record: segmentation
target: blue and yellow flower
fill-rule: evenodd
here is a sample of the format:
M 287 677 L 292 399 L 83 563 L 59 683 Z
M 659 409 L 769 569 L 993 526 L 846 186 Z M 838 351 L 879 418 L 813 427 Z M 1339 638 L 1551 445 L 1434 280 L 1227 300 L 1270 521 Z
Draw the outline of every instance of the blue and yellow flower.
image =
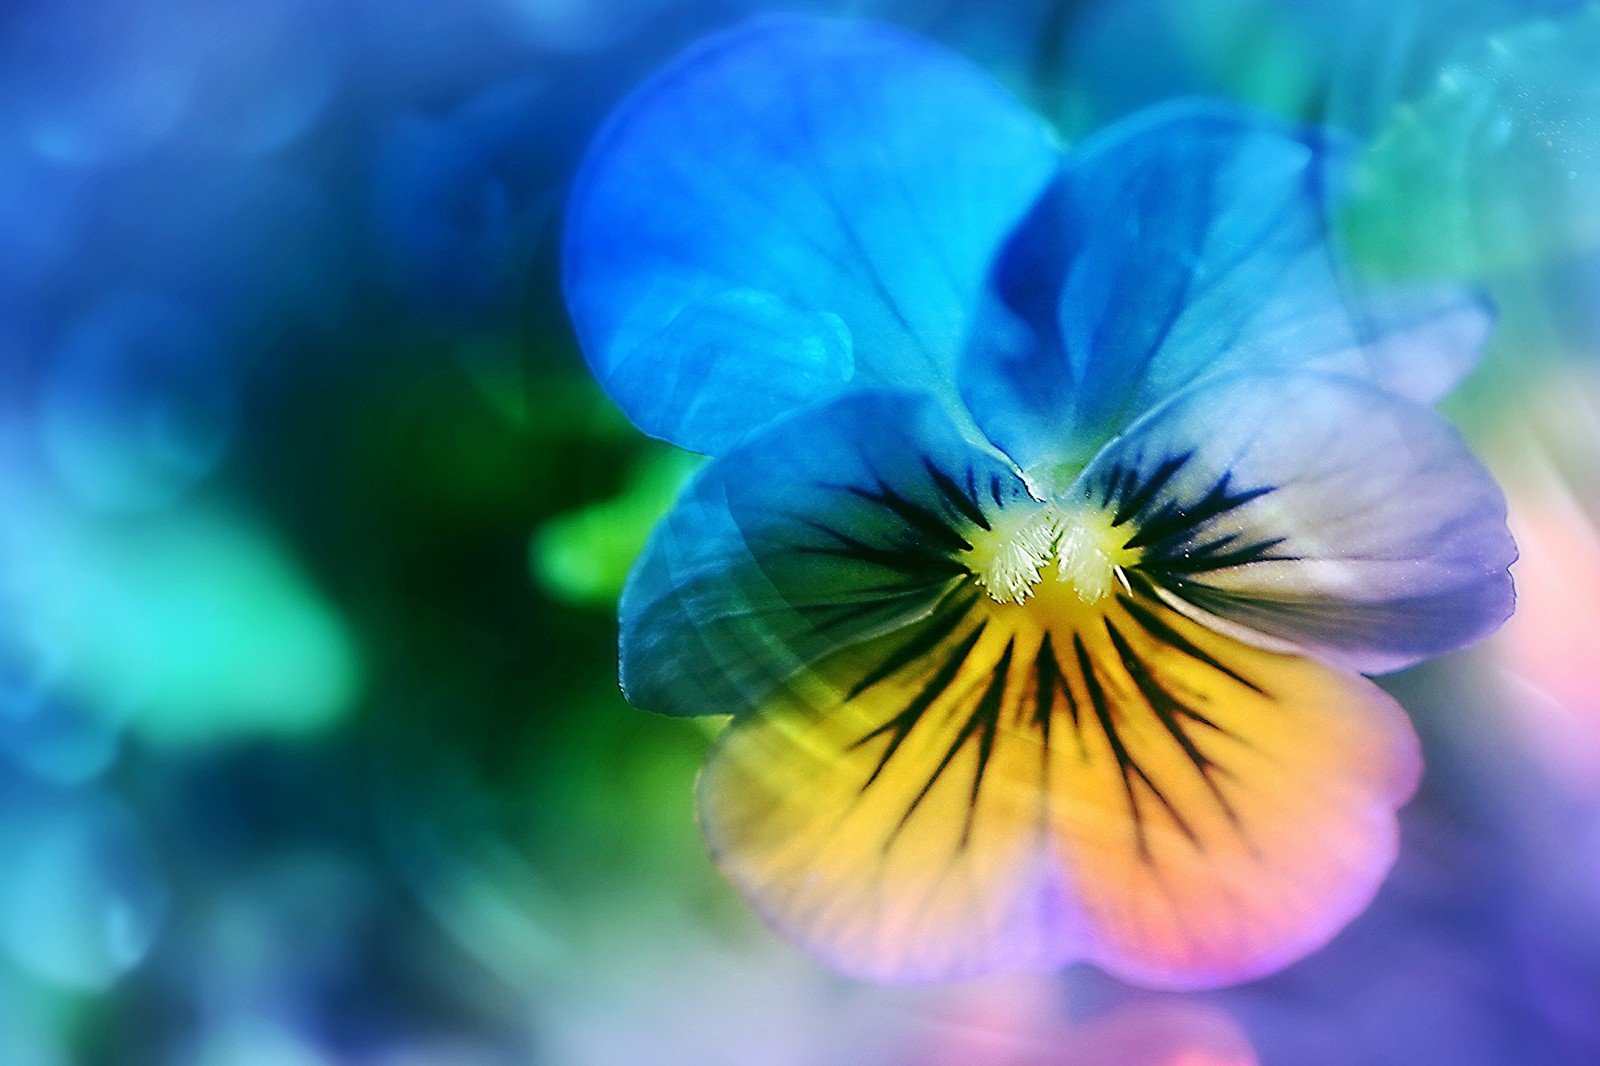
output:
M 1391 671 L 1480 639 L 1510 614 L 1512 547 L 1500 491 L 1432 404 L 1472 367 L 1491 318 L 1474 296 L 1442 285 L 1356 300 L 1341 281 L 1324 218 L 1345 149 L 1331 137 L 1224 104 L 1177 103 L 1139 114 L 1063 154 L 1048 130 L 964 61 L 888 27 L 782 18 L 753 22 L 703 43 L 631 96 L 595 142 L 569 205 L 564 281 L 578 336 L 599 380 L 643 431 L 713 457 L 656 531 L 621 597 L 621 680 L 634 704 L 673 715 L 732 714 L 699 779 L 699 815 L 715 861 L 776 929 L 845 972 L 881 980 L 931 979 L 1086 961 L 1151 986 L 1200 987 L 1261 975 L 1315 949 L 1367 904 L 1396 853 L 1396 817 L 1421 771 L 1416 739 L 1399 706 L 1361 674 Z

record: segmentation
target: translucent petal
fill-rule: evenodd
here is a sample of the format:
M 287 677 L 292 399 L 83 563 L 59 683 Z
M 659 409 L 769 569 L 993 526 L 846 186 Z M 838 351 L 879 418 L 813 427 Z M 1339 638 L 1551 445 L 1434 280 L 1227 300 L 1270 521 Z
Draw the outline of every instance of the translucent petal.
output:
M 1202 987 L 1246 979 L 1280 967 L 1321 945 L 1366 905 L 1396 852 L 1394 809 L 1412 793 L 1420 765 L 1414 737 L 1399 707 L 1368 681 L 1222 637 L 1163 606 L 1122 594 L 1091 612 L 1075 599 L 1042 597 L 1023 605 L 965 607 L 953 596 L 919 632 L 881 637 L 870 650 L 829 659 L 809 681 L 733 722 L 714 748 L 698 786 L 702 825 L 716 862 L 778 931 L 846 972 L 878 980 L 940 980 L 1014 968 L 1051 969 L 1089 960 L 1127 979 L 1162 987 Z M 958 619 L 941 642 L 910 660 L 904 652 L 948 613 Z
M 569 204 L 564 269 L 567 299 L 581 343 L 600 381 L 643 430 L 695 450 L 716 453 L 781 413 L 864 384 L 946 389 L 984 276 L 999 244 L 1046 184 L 1060 161 L 1046 129 L 979 71 L 949 53 L 885 26 L 784 17 L 756 20 L 704 42 L 624 102 L 591 149 Z
M 964 586 L 968 599 L 981 595 L 960 557 L 990 512 L 1024 498 L 1023 485 L 1006 465 L 963 440 L 931 399 L 901 393 L 865 392 L 783 420 L 706 466 L 653 535 L 624 589 L 620 610 L 622 683 L 630 700 L 643 708 L 671 714 L 734 713 L 753 705 L 830 653 L 927 616 L 948 592 Z
M 1472 643 L 1496 629 L 1512 611 L 1513 593 L 1508 567 L 1515 557 L 1502 493 L 1447 422 L 1431 410 L 1353 379 L 1310 374 L 1236 376 L 1197 387 L 1156 410 L 1105 449 L 1082 475 L 1071 493 L 1112 510 L 1130 548 L 1141 553 L 1132 575 L 1182 609 L 1239 629 L 1366 673 L 1385 672 Z
M 1488 329 L 1489 312 L 1477 296 L 1445 285 L 1358 299 L 1340 276 L 1324 215 L 1341 175 L 1343 151 L 1321 133 L 1227 104 L 1182 102 L 1148 110 L 1107 130 L 1075 151 L 1064 173 L 1012 237 L 996 266 L 960 377 L 962 393 L 984 431 L 1026 469 L 1044 463 L 1082 462 L 1105 440 L 1148 409 L 1205 376 L 1233 371 L 1312 367 L 1362 376 L 1416 399 L 1435 400 L 1471 369 Z

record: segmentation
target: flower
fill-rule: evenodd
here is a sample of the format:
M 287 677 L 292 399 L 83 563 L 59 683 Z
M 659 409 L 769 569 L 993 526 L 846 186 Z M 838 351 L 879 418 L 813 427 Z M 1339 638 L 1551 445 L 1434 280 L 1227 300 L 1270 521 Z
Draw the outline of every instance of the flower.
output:
M 1431 404 L 1471 368 L 1491 317 L 1474 295 L 1441 285 L 1355 300 L 1338 278 L 1323 215 L 1345 149 L 1330 137 L 1228 105 L 1183 101 L 1137 115 L 1063 154 L 1047 129 L 961 59 L 884 25 L 777 18 L 749 22 L 696 47 L 626 100 L 594 143 L 568 205 L 564 284 L 579 340 L 600 382 L 644 432 L 713 456 L 655 532 L 621 596 L 621 682 L 632 703 L 671 715 L 732 714 L 698 781 L 699 817 L 714 860 L 774 928 L 840 970 L 874 980 L 929 980 L 1089 961 L 1133 982 L 1184 989 L 1269 973 L 1323 944 L 1368 902 L 1396 853 L 1396 815 L 1421 771 L 1416 740 L 1400 707 L 1366 678 L 1478 640 L 1511 613 L 1510 542 L 1501 492 Z

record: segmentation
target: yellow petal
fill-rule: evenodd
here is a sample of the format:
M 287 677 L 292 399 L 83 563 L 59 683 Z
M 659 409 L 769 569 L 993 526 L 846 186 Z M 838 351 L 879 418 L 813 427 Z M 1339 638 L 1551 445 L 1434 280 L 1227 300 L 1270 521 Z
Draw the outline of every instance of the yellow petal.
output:
M 847 972 L 884 980 L 933 980 L 1007 969 L 1049 969 L 1082 959 L 1143 983 L 1177 988 L 1221 984 L 1273 970 L 1322 944 L 1366 904 L 1394 857 L 1396 808 L 1414 790 L 1419 764 L 1414 735 L 1398 706 L 1372 683 L 1312 662 L 1239 644 L 1150 601 L 1119 595 L 1089 608 L 1068 592 L 1060 603 L 1000 604 L 955 593 L 926 624 L 841 654 L 765 706 L 733 721 L 714 748 L 698 786 L 702 824 L 716 861 L 778 931 Z

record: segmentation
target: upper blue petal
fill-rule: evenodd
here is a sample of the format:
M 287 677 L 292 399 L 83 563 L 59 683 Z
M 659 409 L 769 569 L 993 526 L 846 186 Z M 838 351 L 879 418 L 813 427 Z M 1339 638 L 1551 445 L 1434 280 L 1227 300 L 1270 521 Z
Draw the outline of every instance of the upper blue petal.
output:
M 1414 399 L 1433 400 L 1456 383 L 1474 364 L 1492 316 L 1474 294 L 1447 285 L 1373 297 L 1358 295 L 1342 276 L 1327 215 L 1343 169 L 1344 149 L 1324 133 L 1229 104 L 1183 101 L 1149 110 L 1106 130 L 1081 147 L 1009 242 L 996 265 L 960 376 L 961 392 L 983 430 L 1025 468 L 1048 462 L 1079 466 L 1103 442 L 1155 405 L 1210 374 L 1309 367 L 1355 375 Z
M 563 273 L 568 303 L 582 347 L 603 386 L 644 431 L 686 447 L 716 454 L 779 414 L 863 385 L 911 387 L 954 394 L 954 366 L 992 259 L 1006 236 L 1047 185 L 1060 160 L 1048 130 L 978 69 L 937 47 L 882 25 L 779 17 L 757 20 L 703 42 L 645 85 L 621 106 L 590 151 L 569 205 Z

